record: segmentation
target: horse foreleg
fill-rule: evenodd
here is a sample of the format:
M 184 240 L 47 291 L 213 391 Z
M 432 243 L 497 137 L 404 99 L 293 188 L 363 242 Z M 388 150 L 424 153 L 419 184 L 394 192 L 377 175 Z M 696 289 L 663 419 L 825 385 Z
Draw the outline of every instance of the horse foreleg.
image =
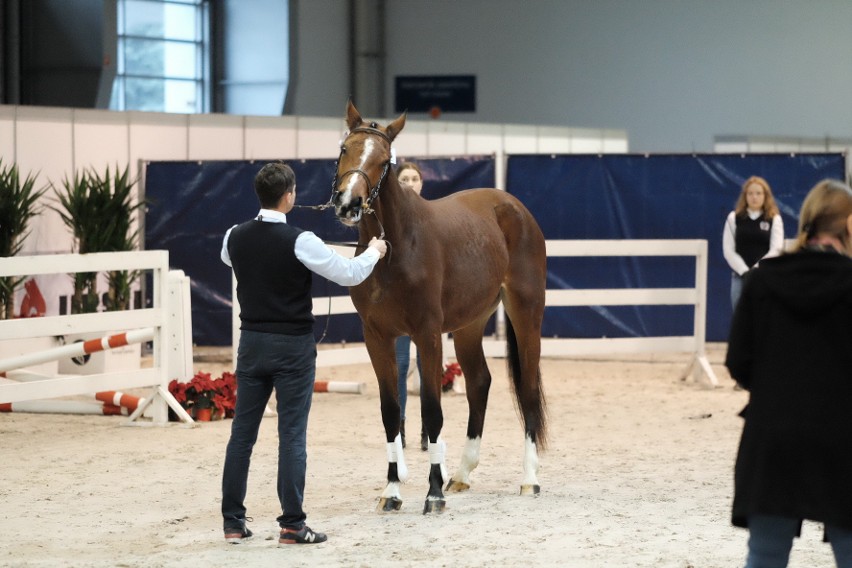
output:
M 386 448 L 388 464 L 387 477 L 387 484 L 379 499 L 377 510 L 382 512 L 399 510 L 402 504 L 400 484 L 408 479 L 408 470 L 405 460 L 400 431 L 400 408 L 397 389 L 397 375 L 396 362 L 392 340 L 381 339 L 365 330 L 365 342 L 378 380 L 382 420 L 386 435 Z
M 423 380 L 421 386 L 421 415 L 429 440 L 427 448 L 430 461 L 429 488 L 424 506 L 423 513 L 441 513 L 445 508 L 445 501 L 442 486 L 448 478 L 445 464 L 446 444 L 439 436 L 443 425 L 443 416 L 441 406 L 441 375 L 442 349 L 440 333 L 415 335 L 413 338 L 421 354 L 421 363 L 423 371 Z
M 459 466 L 445 487 L 449 491 L 459 492 L 469 490 L 471 485 L 470 474 L 479 464 L 480 451 L 486 408 L 491 382 L 491 378 L 482 347 L 483 322 L 454 332 L 454 342 L 457 358 L 464 374 L 469 413 L 467 432 L 467 438 Z
M 400 510 L 402 503 L 400 488 L 401 483 L 407 479 L 408 473 L 403 454 L 401 440 L 401 436 L 398 434 L 394 441 L 387 443 L 388 459 L 388 472 L 387 476 L 388 482 L 380 497 L 377 510 L 381 512 L 387 512 Z

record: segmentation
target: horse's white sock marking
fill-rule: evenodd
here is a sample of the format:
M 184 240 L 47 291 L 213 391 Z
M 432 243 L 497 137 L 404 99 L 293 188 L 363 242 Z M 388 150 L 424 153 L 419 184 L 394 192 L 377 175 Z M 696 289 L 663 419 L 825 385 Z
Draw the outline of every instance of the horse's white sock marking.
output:
M 478 466 L 481 443 L 481 436 L 474 439 L 467 439 L 458 470 L 453 479 L 470 485 L 469 473 Z
M 523 485 L 538 485 L 537 475 L 538 463 L 538 458 L 536 446 L 529 436 L 526 436 L 525 441 L 525 454 L 523 467 L 524 471 L 524 476 Z
M 401 500 L 400 483 L 398 482 L 389 482 L 386 486 L 384 490 L 381 495 L 382 498 L 390 499 L 395 498 Z

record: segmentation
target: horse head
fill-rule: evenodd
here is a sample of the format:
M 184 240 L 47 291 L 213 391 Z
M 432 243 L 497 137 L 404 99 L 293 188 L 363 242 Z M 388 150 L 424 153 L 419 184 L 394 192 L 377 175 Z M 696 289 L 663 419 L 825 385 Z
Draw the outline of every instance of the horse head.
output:
M 349 130 L 341 145 L 334 185 L 333 202 L 337 218 L 343 223 L 349 226 L 356 226 L 377 196 L 389 171 L 392 157 L 391 144 L 405 125 L 406 112 L 386 126 L 382 126 L 375 122 L 365 122 L 351 100 L 347 103 L 346 122 Z

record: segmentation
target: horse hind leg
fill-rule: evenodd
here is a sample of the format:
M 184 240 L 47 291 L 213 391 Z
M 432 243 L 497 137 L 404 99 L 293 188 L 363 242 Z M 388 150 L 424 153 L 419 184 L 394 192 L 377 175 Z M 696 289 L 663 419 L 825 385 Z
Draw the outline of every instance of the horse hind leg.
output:
M 456 355 L 465 377 L 465 385 L 469 411 L 466 441 L 458 468 L 445 487 L 448 491 L 459 492 L 468 490 L 471 485 L 470 474 L 479 464 L 480 450 L 486 409 L 491 383 L 491 378 L 482 347 L 482 339 L 484 331 L 484 323 L 479 322 L 453 333 Z
M 515 303 L 507 303 L 507 365 L 519 410 L 524 422 L 525 435 L 524 458 L 524 476 L 520 491 L 521 495 L 532 495 L 540 493 L 540 486 L 537 478 L 538 464 L 538 450 L 543 449 L 546 444 L 546 406 L 540 372 L 540 334 L 541 316 L 530 317 L 538 312 L 534 310 L 530 311 L 530 303 Z M 511 310 L 510 305 L 525 306 L 523 310 Z

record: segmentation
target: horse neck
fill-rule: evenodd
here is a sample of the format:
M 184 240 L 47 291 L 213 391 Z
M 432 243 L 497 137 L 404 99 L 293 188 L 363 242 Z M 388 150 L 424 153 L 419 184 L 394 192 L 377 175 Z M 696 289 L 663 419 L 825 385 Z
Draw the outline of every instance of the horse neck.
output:
M 371 206 L 376 211 L 374 215 L 365 216 L 366 225 L 362 222 L 359 232 L 361 241 L 365 242 L 374 236 L 378 237 L 384 229 L 386 239 L 392 242 L 394 246 L 403 246 L 416 224 L 415 222 L 420 216 L 419 209 L 422 204 L 413 191 L 400 187 L 396 179 L 392 176 L 388 176 L 382 186 L 376 199 Z

